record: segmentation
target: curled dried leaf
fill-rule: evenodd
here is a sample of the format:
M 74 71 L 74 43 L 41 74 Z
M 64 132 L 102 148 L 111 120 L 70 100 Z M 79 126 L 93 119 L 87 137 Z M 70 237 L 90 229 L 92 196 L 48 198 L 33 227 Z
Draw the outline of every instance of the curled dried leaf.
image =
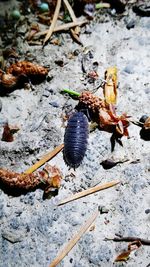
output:
M 3 134 L 2 135 L 2 139 L 1 140 L 6 142 L 10 142 L 14 141 L 14 137 L 13 134 L 15 134 L 18 130 L 19 132 L 19 128 L 16 126 L 12 126 L 8 125 L 8 122 L 4 127 Z
M 130 117 L 125 114 L 120 115 L 122 116 L 118 116 L 115 111 L 115 108 L 113 104 L 109 104 L 98 96 L 94 96 L 91 92 L 85 91 L 79 97 L 79 101 L 78 108 L 81 109 L 87 108 L 91 113 L 90 113 L 92 120 L 96 122 L 100 128 L 106 131 L 112 132 L 116 131 L 117 134 L 121 136 L 128 136 L 128 131 L 127 129 L 129 125 L 129 121 L 128 118 Z
M 124 251 L 118 255 L 115 259 L 115 262 L 123 261 L 127 261 L 128 260 L 130 255 L 130 251 L 128 250 L 126 251 Z
M 145 122 L 144 125 L 144 129 L 146 130 L 150 130 L 150 117 L 148 117 Z
M 136 240 L 128 244 L 128 250 L 132 251 L 135 250 L 136 250 L 140 247 L 141 247 L 142 244 L 140 240 Z
M 35 23 L 33 23 L 30 28 L 28 34 L 26 38 L 28 42 L 29 41 L 30 41 L 36 33 L 40 31 L 39 26 L 39 24 Z
M 114 65 L 114 67 L 110 67 L 106 70 L 105 75 L 105 79 L 106 83 L 104 85 L 104 89 L 103 91 L 106 103 L 111 104 L 116 104 L 117 100 L 117 69 Z
M 7 48 L 3 50 L 3 57 L 6 59 L 12 57 L 10 58 L 14 57 L 12 58 L 18 58 L 19 57 L 15 49 L 16 48 Z
M 3 73 L 3 75 L 2 73 L 0 78 L 2 79 L 0 81 L 2 86 L 6 88 L 12 88 L 16 86 L 18 81 L 18 77 L 15 76 L 11 74 L 7 74 Z
M 115 260 L 115 262 L 122 261 L 126 261 L 128 260 L 130 255 L 132 251 L 136 250 L 140 247 L 141 247 L 142 244 L 140 240 L 136 240 L 128 244 L 128 250 L 124 251 L 117 256 Z

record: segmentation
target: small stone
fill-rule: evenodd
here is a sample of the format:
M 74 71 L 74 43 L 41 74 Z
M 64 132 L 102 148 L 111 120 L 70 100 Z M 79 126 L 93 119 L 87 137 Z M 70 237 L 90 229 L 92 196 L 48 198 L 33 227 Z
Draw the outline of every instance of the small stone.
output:
M 150 209 L 146 209 L 145 212 L 147 214 L 149 214 L 150 213 Z
M 0 117 L 0 125 L 1 127 L 7 124 L 8 122 L 9 121 L 5 118 L 1 116 Z
M 49 103 L 51 106 L 58 108 L 59 106 L 59 104 L 57 102 L 53 101 Z
M 49 93 L 50 94 L 48 90 L 45 90 L 43 94 L 44 97 L 49 97 Z
M 49 10 L 49 5 L 46 3 L 42 3 L 39 7 L 39 8 L 42 13 L 50 11 Z
M 133 64 L 129 63 L 124 69 L 125 72 L 129 74 L 133 74 L 134 72 L 134 68 Z
M 6 229 L 2 231 L 2 237 L 12 243 L 15 243 L 20 242 L 24 239 L 25 235 L 25 233 L 21 231 L 17 231 L 16 233 L 16 230 L 13 234 L 13 232 Z
M 128 23 L 127 21 L 126 27 L 129 31 L 130 29 L 135 27 L 135 20 L 131 19 Z
M 101 206 L 98 208 L 100 212 L 100 214 L 107 213 L 109 212 L 109 208 L 108 210 L 105 206 Z
M 18 11 L 20 10 L 15 9 L 17 10 L 13 10 L 11 14 L 12 18 L 16 20 L 19 20 L 21 16 L 20 12 Z

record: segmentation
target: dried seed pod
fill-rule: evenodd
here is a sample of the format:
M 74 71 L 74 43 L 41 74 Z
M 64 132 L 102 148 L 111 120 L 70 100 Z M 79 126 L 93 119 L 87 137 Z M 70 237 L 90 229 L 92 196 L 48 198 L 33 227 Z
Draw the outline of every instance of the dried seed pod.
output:
M 47 191 L 52 187 L 59 188 L 62 177 L 62 176 L 59 169 L 55 166 L 52 166 L 48 165 L 41 171 L 39 171 L 35 173 L 28 174 L 22 173 L 23 174 L 18 173 L 8 170 L 0 168 L 0 180 L 2 183 L 3 184 L 8 187 L 15 190 L 23 190 L 28 191 L 33 190 L 37 188 L 42 188 Z
M 1 83 L 3 87 L 7 88 L 11 88 L 15 87 L 18 81 L 18 77 L 16 77 L 11 74 L 2 74 L 1 77 Z
M 13 64 L 8 68 L 7 69 L 7 73 L 17 76 L 24 75 L 31 76 L 35 75 L 46 76 L 48 73 L 48 69 L 44 67 L 37 64 L 34 64 L 30 62 L 25 61 L 21 61 Z
M 105 106 L 105 105 L 104 101 L 100 98 L 96 96 L 94 96 L 91 92 L 87 91 L 85 91 L 80 95 L 79 100 L 79 105 L 82 105 L 80 106 L 84 105 L 84 107 L 92 110 L 92 112 L 96 112 L 99 111 L 100 108 L 104 106 Z

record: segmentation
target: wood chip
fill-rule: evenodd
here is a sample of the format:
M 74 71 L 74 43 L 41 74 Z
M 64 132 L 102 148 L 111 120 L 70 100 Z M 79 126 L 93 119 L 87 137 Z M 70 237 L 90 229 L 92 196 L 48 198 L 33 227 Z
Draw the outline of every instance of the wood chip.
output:
M 69 252 L 75 245 L 86 231 L 90 227 L 97 217 L 99 213 L 99 212 L 97 209 L 89 218 L 85 223 L 80 229 L 71 239 L 66 245 L 58 254 L 57 256 L 52 262 L 49 266 L 50 267 L 56 267 L 60 262 Z
M 68 197 L 60 202 L 59 204 L 58 202 L 58 206 L 62 205 L 75 200 L 83 197 L 93 193 L 97 192 L 101 190 L 103 190 L 116 185 L 120 183 L 119 181 L 113 181 L 111 182 L 110 182 L 100 185 L 90 188 L 81 192 L 80 192 Z
M 65 144 L 62 144 L 58 146 L 52 151 L 43 156 L 42 159 L 41 159 L 38 161 L 24 172 L 27 174 L 31 173 L 33 172 L 43 165 L 48 161 L 51 159 L 63 149 L 64 145 Z

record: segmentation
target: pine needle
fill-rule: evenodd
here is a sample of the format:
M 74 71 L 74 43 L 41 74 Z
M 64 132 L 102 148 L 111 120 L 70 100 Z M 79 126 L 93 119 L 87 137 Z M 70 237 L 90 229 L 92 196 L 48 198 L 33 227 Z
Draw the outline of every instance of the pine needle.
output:
M 57 3 L 53 18 L 52 22 L 45 38 L 43 42 L 43 47 L 45 44 L 50 38 L 54 30 L 55 26 L 56 25 L 59 14 L 60 9 L 61 5 L 61 0 L 57 0 Z
M 66 245 L 58 254 L 57 256 L 52 262 L 49 266 L 50 267 L 56 267 L 59 262 L 60 264 L 60 262 L 69 252 L 75 245 L 86 231 L 91 225 L 95 220 L 97 217 L 99 213 L 99 212 L 97 209 L 88 219 L 85 223 L 79 230 L 71 239 Z
M 27 174 L 31 173 L 33 172 L 43 165 L 44 164 L 51 159 L 63 149 L 64 145 L 62 144 L 58 146 L 53 150 L 54 151 L 49 152 L 45 155 L 38 161 L 24 172 Z
M 71 17 L 73 22 L 77 23 L 77 19 L 73 10 L 69 2 L 67 1 L 69 0 L 63 0 L 64 3 L 66 7 L 67 8 L 70 15 L 70 17 Z
M 58 202 L 58 206 L 62 205 L 75 200 L 86 196 L 92 194 L 101 190 L 103 190 L 111 187 L 116 185 L 120 183 L 119 181 L 114 181 L 110 182 L 100 185 L 93 187 L 83 191 L 70 196 L 63 200 L 59 203 Z
M 66 23 L 63 24 L 55 27 L 53 31 L 54 32 L 64 31 L 77 26 L 81 26 L 89 22 L 87 20 L 83 20 L 83 21 L 72 22 Z M 48 32 L 48 30 L 44 30 L 46 31 L 39 32 L 34 35 L 34 39 L 40 38 L 42 36 L 47 34 Z

